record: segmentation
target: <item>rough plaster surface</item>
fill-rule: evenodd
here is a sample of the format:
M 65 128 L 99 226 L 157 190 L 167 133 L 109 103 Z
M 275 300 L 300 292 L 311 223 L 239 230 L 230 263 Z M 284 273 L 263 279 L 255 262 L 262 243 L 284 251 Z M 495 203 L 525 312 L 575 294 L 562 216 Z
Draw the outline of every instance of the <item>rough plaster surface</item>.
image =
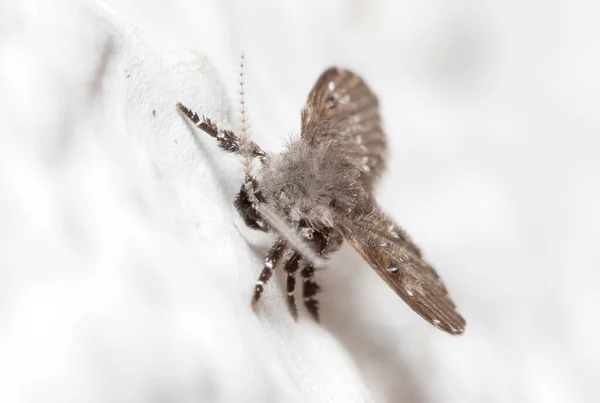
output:
M 0 2 L 0 380 L 1 402 L 578 402 L 590 400 L 600 360 L 597 325 L 600 204 L 598 148 L 600 72 L 598 6 L 592 2 L 489 2 L 321 1 L 61 1 Z M 380 97 L 393 160 L 379 191 L 382 204 L 418 240 L 447 282 L 469 325 L 463 338 L 450 338 L 420 320 L 346 247 L 318 277 L 322 285 L 323 324 L 318 325 L 303 314 L 297 324 L 288 315 L 277 280 L 266 291 L 258 315 L 249 308 L 250 293 L 270 238 L 246 230 L 230 204 L 242 178 L 241 166 L 235 157 L 222 154 L 208 137 L 193 129 L 175 112 L 174 103 L 182 101 L 226 127 L 237 128 L 236 97 L 238 58 L 243 49 L 247 55 L 246 82 L 254 141 L 273 151 L 298 130 L 300 107 L 319 72 L 333 63 L 361 72 Z

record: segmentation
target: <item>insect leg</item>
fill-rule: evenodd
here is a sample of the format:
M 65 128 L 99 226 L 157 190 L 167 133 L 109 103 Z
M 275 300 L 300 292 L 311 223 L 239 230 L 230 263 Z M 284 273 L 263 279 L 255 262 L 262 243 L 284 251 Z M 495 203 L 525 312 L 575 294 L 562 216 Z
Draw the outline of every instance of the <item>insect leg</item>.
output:
M 273 275 L 273 272 L 281 260 L 287 247 L 287 241 L 281 237 L 273 244 L 264 260 L 264 267 L 256 283 L 253 295 L 252 302 L 253 307 L 257 303 L 260 298 L 265 286 Z
M 315 297 L 318 292 L 319 292 L 320 288 L 314 280 L 314 267 L 310 264 L 304 262 L 305 266 L 301 271 L 301 275 L 303 279 L 303 297 L 304 303 L 309 312 L 313 317 L 317 321 L 319 321 L 318 306 L 318 301 Z
M 297 252 L 293 252 L 292 254 L 286 262 L 283 269 L 287 274 L 287 283 L 286 287 L 287 295 L 287 304 L 291 314 L 295 321 L 298 319 L 298 315 L 297 308 L 294 297 L 296 282 L 296 273 L 299 267 L 300 256 Z
M 304 303 L 307 309 L 317 322 L 319 320 L 319 307 L 316 295 L 320 289 L 314 278 L 315 269 L 313 265 L 303 259 L 302 263 L 304 267 L 301 272 L 303 280 L 303 295 Z M 315 231 L 312 236 L 312 243 L 316 245 L 320 256 L 328 255 L 338 250 L 343 240 L 341 234 L 333 228 L 325 229 L 319 231 Z
M 239 138 L 232 131 L 220 129 L 209 119 L 204 116 L 200 117 L 196 112 L 194 112 L 179 102 L 176 106 L 178 110 L 184 114 L 194 125 L 205 132 L 209 135 L 217 140 L 221 149 L 229 153 L 240 154 L 240 148 L 242 145 Z M 266 158 L 266 155 L 262 149 L 252 141 L 248 141 L 248 149 L 252 157 Z
M 256 188 L 256 181 L 248 176 L 234 200 L 234 206 L 248 227 L 265 232 L 267 232 L 269 228 L 268 224 L 263 219 L 255 207 L 256 203 L 264 202 L 264 198 L 260 191 L 255 190 Z

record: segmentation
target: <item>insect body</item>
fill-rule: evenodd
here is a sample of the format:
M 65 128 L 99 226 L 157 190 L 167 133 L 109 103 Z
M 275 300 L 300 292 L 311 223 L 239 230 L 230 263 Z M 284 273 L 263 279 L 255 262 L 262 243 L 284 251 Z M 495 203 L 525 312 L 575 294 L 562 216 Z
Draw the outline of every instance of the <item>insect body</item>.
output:
M 386 164 L 386 140 L 382 130 L 377 99 L 362 79 L 348 70 L 329 68 L 319 78 L 310 93 L 301 115 L 301 137 L 290 142 L 281 153 L 269 155 L 254 143 L 227 130 L 222 130 L 207 118 L 201 117 L 181 103 L 176 107 L 199 128 L 216 139 L 223 150 L 261 161 L 260 168 L 255 173 L 246 168 L 246 178 L 234 202 L 246 225 L 257 230 L 274 232 L 277 238 L 264 260 L 264 267 L 255 286 L 252 302 L 256 304 L 275 269 L 281 268 L 287 275 L 287 301 L 291 314 L 297 319 L 297 309 L 294 297 L 297 273 L 303 278 L 303 301 L 311 315 L 318 320 L 318 302 L 316 298 L 319 288 L 314 279 L 315 268 L 340 247 L 343 241 L 347 241 L 379 275 L 410 307 L 431 324 L 450 334 L 462 334 L 466 323 L 457 311 L 443 283 L 435 271 L 423 258 L 421 252 L 402 229 L 383 213 L 374 198 L 373 189 Z

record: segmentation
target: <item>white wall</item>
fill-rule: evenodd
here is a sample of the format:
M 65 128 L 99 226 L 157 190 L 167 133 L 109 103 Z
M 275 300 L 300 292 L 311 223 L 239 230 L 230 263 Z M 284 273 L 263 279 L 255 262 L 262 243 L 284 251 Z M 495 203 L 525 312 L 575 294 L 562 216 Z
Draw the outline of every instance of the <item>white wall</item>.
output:
M 596 22 L 600 7 L 596 1 L 414 2 L 391 0 L 231 1 L 36 1 L 0 2 L 0 402 L 419 402 L 592 402 L 600 359 L 598 340 L 600 191 L 599 183 L 600 31 Z M 384 208 L 409 230 L 441 273 L 468 322 L 466 335 L 452 339 L 421 320 L 347 247 L 319 275 L 323 324 L 315 324 L 303 310 L 297 324 L 288 315 L 281 284 L 268 287 L 257 315 L 248 302 L 270 239 L 246 229 L 230 203 L 243 178 L 237 158 L 221 153 L 208 136 L 189 127 L 173 107 L 180 100 L 227 127 L 237 128 L 236 97 L 240 52 L 246 53 L 245 77 L 252 138 L 269 151 L 277 151 L 289 136 L 299 131 L 299 110 L 318 73 L 331 64 L 348 67 L 362 74 L 380 97 L 392 159 L 379 193 Z

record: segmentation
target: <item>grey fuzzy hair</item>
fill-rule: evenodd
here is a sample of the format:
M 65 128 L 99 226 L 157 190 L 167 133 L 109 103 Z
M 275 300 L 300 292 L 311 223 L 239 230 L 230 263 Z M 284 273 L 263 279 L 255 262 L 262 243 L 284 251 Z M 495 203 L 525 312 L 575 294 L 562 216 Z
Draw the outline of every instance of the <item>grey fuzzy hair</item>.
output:
M 269 162 L 259 173 L 259 188 L 265 197 L 267 202 L 274 210 L 294 224 L 304 219 L 315 229 L 335 226 L 335 215 L 348 212 L 368 196 L 360 179 L 361 173 L 355 165 L 340 149 L 335 141 L 322 141 L 315 144 L 309 144 L 301 138 L 289 143 L 281 153 L 270 156 Z

